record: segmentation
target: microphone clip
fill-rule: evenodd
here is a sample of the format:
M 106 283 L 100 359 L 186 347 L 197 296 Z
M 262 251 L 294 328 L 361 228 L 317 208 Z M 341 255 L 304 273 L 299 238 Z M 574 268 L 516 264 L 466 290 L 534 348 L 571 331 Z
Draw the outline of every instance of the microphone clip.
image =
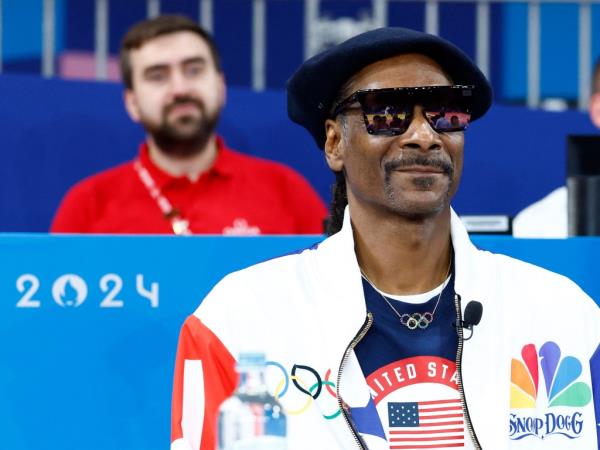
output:
M 468 340 L 472 338 L 474 332 L 473 327 L 479 324 L 482 316 L 482 310 L 483 308 L 481 303 L 476 301 L 471 301 L 465 306 L 464 321 L 462 318 L 457 320 L 455 325 L 456 327 L 457 334 L 460 338 L 459 327 L 465 330 L 469 330 L 470 334 L 466 338 L 463 331 L 462 337 L 464 341 Z
M 463 341 L 466 341 L 471 339 L 473 335 L 474 331 L 473 330 L 474 324 L 471 324 L 461 320 L 460 323 L 460 327 L 463 328 Z M 470 332 L 467 338 L 465 335 L 465 330 L 469 330 Z

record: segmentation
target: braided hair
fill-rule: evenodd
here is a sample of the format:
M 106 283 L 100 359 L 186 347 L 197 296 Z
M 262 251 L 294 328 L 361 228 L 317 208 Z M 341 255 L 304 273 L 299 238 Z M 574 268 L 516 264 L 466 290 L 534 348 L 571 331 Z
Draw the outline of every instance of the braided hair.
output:
M 345 208 L 348 203 L 346 187 L 346 181 L 344 171 L 334 172 L 335 178 L 335 182 L 332 188 L 332 199 L 329 207 L 330 211 L 330 215 L 327 222 L 326 231 L 327 235 L 330 236 L 341 230 L 343 223 L 344 212 Z
M 335 182 L 332 187 L 332 199 L 330 203 L 329 210 L 330 214 L 326 222 L 325 230 L 328 236 L 330 236 L 340 231 L 343 224 L 344 212 L 348 202 L 346 184 L 346 178 L 344 170 L 339 171 L 333 171 L 335 178 Z M 345 81 L 340 88 L 337 95 L 332 104 L 331 114 L 333 119 L 333 108 L 347 97 L 351 89 L 351 85 L 353 77 Z M 345 113 L 342 111 L 338 116 L 345 135 L 348 129 Z

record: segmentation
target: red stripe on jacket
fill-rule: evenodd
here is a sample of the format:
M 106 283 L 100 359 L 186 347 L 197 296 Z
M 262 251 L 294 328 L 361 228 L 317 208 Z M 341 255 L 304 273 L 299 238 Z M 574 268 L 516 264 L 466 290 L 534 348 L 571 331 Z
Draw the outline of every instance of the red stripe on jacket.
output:
M 205 399 L 204 424 L 198 424 L 202 429 L 200 449 L 192 450 L 212 450 L 216 448 L 217 414 L 220 404 L 234 392 L 238 382 L 238 376 L 235 370 L 235 360 L 218 337 L 195 316 L 189 316 L 184 323 L 180 333 L 175 368 L 172 401 L 172 418 L 171 441 L 185 437 L 182 428 L 184 380 L 184 372 L 185 360 L 198 360 L 202 361 L 204 380 L 204 395 Z

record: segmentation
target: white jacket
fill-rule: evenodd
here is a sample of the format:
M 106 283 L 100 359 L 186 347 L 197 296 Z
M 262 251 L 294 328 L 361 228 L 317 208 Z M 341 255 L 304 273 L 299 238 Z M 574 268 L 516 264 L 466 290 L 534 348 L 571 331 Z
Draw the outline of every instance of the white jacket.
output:
M 231 394 L 236 384 L 235 357 L 244 351 L 265 351 L 268 360 L 276 362 L 269 369 L 268 381 L 287 413 L 289 450 L 361 448 L 340 407 L 363 407 L 369 401 L 370 393 L 352 348 L 368 321 L 349 217 L 346 213 L 343 230 L 311 249 L 265 262 L 227 276 L 217 284 L 182 328 L 177 357 L 173 397 L 172 449 L 213 450 L 216 413 L 220 401 Z M 512 258 L 479 250 L 472 243 L 456 214 L 452 212 L 451 234 L 455 257 L 455 291 L 462 300 L 462 310 L 469 300 L 477 300 L 483 304 L 483 316 L 471 339 L 464 342 L 462 354 L 462 383 L 468 414 L 479 446 L 485 450 L 524 449 L 533 450 L 598 449 L 597 421 L 594 415 L 594 399 L 590 399 L 592 382 L 590 362 L 595 352 L 600 365 L 600 308 L 568 278 Z M 549 401 L 544 380 L 552 374 L 557 392 Z M 558 366 L 551 361 L 557 357 L 557 348 L 561 351 Z M 382 447 L 368 443 L 370 450 Z M 551 402 L 568 404 L 548 406 Z

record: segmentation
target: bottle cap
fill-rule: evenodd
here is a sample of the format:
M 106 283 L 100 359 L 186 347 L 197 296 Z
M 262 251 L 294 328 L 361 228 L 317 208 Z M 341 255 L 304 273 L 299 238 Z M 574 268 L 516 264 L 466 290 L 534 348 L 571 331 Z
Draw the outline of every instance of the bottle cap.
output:
M 238 370 L 240 369 L 252 367 L 261 367 L 265 365 L 265 354 L 261 352 L 244 352 L 239 355 L 237 363 Z

